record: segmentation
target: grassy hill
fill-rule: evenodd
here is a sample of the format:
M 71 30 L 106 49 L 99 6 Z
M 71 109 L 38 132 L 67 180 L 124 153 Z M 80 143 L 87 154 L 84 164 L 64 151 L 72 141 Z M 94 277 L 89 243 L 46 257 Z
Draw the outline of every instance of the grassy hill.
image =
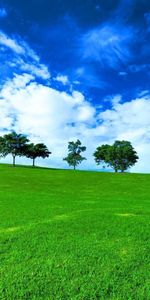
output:
M 107 299 L 124 300 L 131 299 L 150 299 L 150 175 L 134 174 L 119 174 L 45 169 L 24 167 L 14 167 L 1 165 L 0 170 L 0 216 L 1 262 L 0 266 L 1 278 L 0 299 L 14 300 L 23 299 L 70 299 L 74 300 Z

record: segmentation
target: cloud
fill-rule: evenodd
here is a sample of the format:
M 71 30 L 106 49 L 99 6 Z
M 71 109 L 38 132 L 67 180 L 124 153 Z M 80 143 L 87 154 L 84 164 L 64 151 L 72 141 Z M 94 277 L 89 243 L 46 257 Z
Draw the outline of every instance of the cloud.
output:
M 11 63 L 10 62 L 10 66 L 14 67 L 14 65 L 19 67 L 23 72 L 28 72 L 33 75 L 37 77 L 39 77 L 45 80 L 50 79 L 51 76 L 49 71 L 47 67 L 43 64 L 38 63 L 34 61 L 30 62 L 30 63 L 25 61 L 25 60 L 21 58 L 18 58 L 14 60 L 13 64 Z
M 9 38 L 7 35 L 0 31 L 0 44 L 1 44 L 9 48 L 18 54 L 23 54 L 25 53 L 25 49 L 21 46 L 13 39 Z
M 46 79 L 50 79 L 50 73 L 47 67 L 48 66 L 46 66 L 42 64 L 40 64 L 37 66 L 33 64 L 24 63 L 21 67 L 22 70 L 24 71 L 28 71 L 32 74 L 36 76 L 46 80 Z
M 28 44 L 18 36 L 16 38 L 12 38 L 10 37 L 5 33 L 1 31 L 0 32 L 0 44 L 6 47 L 7 48 L 11 49 L 13 51 L 17 54 L 19 54 L 28 57 L 32 58 L 34 61 L 39 62 L 39 58 L 37 54 L 36 54 L 32 48 L 30 48 Z
M 53 79 L 55 80 L 62 83 L 64 85 L 65 85 L 69 84 L 69 80 L 67 76 L 65 75 L 57 75 L 57 77 Z
M 12 69 L 14 73 L 20 71 L 21 73 L 25 72 L 35 76 L 43 79 L 44 80 L 49 80 L 51 76 L 47 66 L 41 63 L 40 64 L 40 59 L 34 50 L 23 40 L 18 36 L 16 39 L 14 37 L 13 39 L 8 36 L 4 33 L 0 31 L 0 44 L 7 48 L 5 49 L 0 49 L 3 56 L 1 56 L 1 60 L 3 64 L 3 66 L 9 67 L 9 73 Z M 9 54 L 9 60 L 5 58 L 8 58 L 8 50 L 11 50 Z M 7 53 L 6 55 L 4 54 Z
M 85 156 L 89 159 L 82 164 L 81 168 L 97 168 L 92 155 L 96 147 L 104 143 L 111 143 L 117 139 L 122 140 L 124 139 L 132 142 L 140 157 L 140 161 L 132 170 L 139 172 L 150 172 L 150 166 L 146 163 L 149 159 L 150 141 L 150 122 L 149 118 L 150 112 L 150 97 L 146 96 L 140 97 L 129 102 L 121 103 L 121 95 L 111 96 L 112 108 L 99 113 L 96 109 L 84 96 L 81 92 L 73 91 L 71 95 L 66 92 L 61 92 L 55 89 L 36 82 L 34 76 L 28 74 L 16 75 L 12 80 L 8 80 L 2 88 L 0 92 L 0 118 L 1 122 L 0 133 L 2 134 L 8 130 L 14 129 L 18 132 L 26 133 L 35 142 L 43 141 L 53 153 L 51 157 L 51 166 L 56 167 L 68 167 L 62 159 L 66 154 L 68 141 L 79 138 L 87 148 Z M 48 159 L 45 163 L 49 164 Z
M 5 8 L 0 8 L 0 18 L 3 18 L 7 16 L 7 12 Z
M 110 24 L 106 24 L 104 25 L 88 31 L 87 33 L 83 35 L 81 43 L 81 50 L 82 56 L 84 60 L 94 61 L 98 61 L 103 67 L 107 65 L 113 68 L 115 68 L 122 64 L 127 63 L 130 59 L 132 55 L 130 49 L 130 43 L 133 37 L 133 28 L 123 27 L 122 25 L 118 26 Z
M 139 91 L 138 97 L 140 98 L 149 99 L 150 97 L 150 91 L 148 90 L 144 90 L 140 92 Z
M 149 161 L 149 157 L 148 152 L 150 148 L 149 143 L 150 145 L 150 121 L 149 117 L 150 113 L 150 97 L 146 96 L 142 98 L 133 99 L 132 101 L 120 104 L 121 103 L 114 103 L 113 109 L 104 111 L 100 113 L 99 117 L 105 129 L 105 133 L 109 141 L 112 141 L 116 139 L 123 140 L 127 140 L 131 141 L 138 152 L 140 158 L 139 162 L 133 169 L 134 171 L 141 172 L 141 171 L 146 172 L 150 172 L 150 168 L 146 162 Z M 145 157 L 143 153 L 145 153 Z
M 60 92 L 52 88 L 43 85 L 36 82 L 31 75 L 27 74 L 16 75 L 13 80 L 5 83 L 0 93 L 0 118 L 7 121 L 1 123 L 1 132 L 6 130 L 6 128 L 11 129 L 28 134 L 31 139 L 36 142 L 43 141 L 49 146 L 50 150 L 52 150 L 54 162 L 59 161 L 60 166 L 63 164 L 62 159 L 66 152 L 67 148 L 68 139 L 75 139 L 79 137 L 83 137 L 82 131 L 92 125 L 94 122 L 95 109 L 84 97 L 80 92 L 75 91 L 70 95 L 64 92 Z

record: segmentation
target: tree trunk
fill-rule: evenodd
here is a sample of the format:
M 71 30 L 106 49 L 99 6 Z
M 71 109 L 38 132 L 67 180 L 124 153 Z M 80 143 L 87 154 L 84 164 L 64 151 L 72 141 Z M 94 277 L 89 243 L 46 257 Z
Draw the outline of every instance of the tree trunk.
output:
M 35 158 L 33 158 L 33 162 L 32 166 L 35 167 Z
M 75 171 L 76 167 L 74 164 L 74 169 Z
M 15 167 L 15 155 L 13 155 L 13 167 Z
M 119 170 L 115 169 L 115 173 L 119 172 L 117 171 Z

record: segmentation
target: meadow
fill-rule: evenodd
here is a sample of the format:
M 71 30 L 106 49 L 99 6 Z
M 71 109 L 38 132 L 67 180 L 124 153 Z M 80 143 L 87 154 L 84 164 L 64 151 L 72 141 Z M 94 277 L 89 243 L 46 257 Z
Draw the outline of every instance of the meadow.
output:
M 143 300 L 150 299 L 150 175 L 140 174 L 121 174 L 63 170 L 53 170 L 41 168 L 19 167 L 14 168 L 9 165 L 0 165 L 0 248 L 1 254 L 0 271 L 1 275 L 0 299 L 12 300 L 25 299 L 73 300 L 108 299 L 119 300 L 127 299 Z

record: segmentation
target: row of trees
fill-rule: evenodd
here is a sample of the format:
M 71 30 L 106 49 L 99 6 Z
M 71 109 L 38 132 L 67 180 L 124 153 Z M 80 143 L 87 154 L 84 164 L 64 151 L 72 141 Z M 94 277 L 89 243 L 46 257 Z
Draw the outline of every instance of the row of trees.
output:
M 99 146 L 96 150 L 93 155 L 97 164 L 101 164 L 105 167 L 111 167 L 116 172 L 120 171 L 123 172 L 133 166 L 139 159 L 137 154 L 133 147 L 129 141 L 115 141 L 113 145 L 109 145 L 107 144 Z M 52 153 L 48 149 L 46 145 L 42 143 L 35 144 L 30 142 L 26 136 L 22 134 L 17 134 L 16 132 L 12 132 L 7 134 L 0 138 L 0 156 L 4 157 L 8 155 L 12 155 L 13 161 L 13 166 L 15 166 L 16 156 L 24 156 L 28 158 L 32 159 L 32 165 L 35 166 L 35 159 L 38 157 L 44 158 L 48 157 Z M 86 151 L 86 147 L 82 145 L 80 139 L 75 142 L 68 142 L 68 154 L 63 160 L 67 162 L 71 166 L 75 169 L 83 161 L 87 159 L 81 155 Z
M 107 145 L 109 144 L 102 145 L 98 147 L 97 148 L 93 155 L 97 164 L 99 165 L 102 164 L 104 168 L 108 167 L 112 168 L 116 172 L 120 171 L 123 172 L 135 165 L 139 158 L 136 152 L 133 147 L 129 141 L 115 141 L 113 145 Z M 82 156 L 82 152 L 86 151 L 86 147 L 81 145 L 81 143 L 78 139 L 76 142 L 69 142 L 68 147 L 68 155 L 63 159 L 71 166 L 75 169 L 82 161 L 86 159 L 86 158 Z
M 32 161 L 33 166 L 35 166 L 35 160 L 37 157 L 41 157 L 44 158 L 49 157 L 49 156 L 51 153 L 48 149 L 45 144 L 41 143 L 36 144 L 32 143 L 31 144 L 29 140 L 25 135 L 21 134 L 17 134 L 16 132 L 12 132 L 12 133 L 7 134 L 2 137 L 0 137 L 0 156 L 3 157 L 7 156 L 8 155 L 12 155 L 13 161 L 13 166 L 15 166 L 16 156 L 24 156 L 33 160 Z

